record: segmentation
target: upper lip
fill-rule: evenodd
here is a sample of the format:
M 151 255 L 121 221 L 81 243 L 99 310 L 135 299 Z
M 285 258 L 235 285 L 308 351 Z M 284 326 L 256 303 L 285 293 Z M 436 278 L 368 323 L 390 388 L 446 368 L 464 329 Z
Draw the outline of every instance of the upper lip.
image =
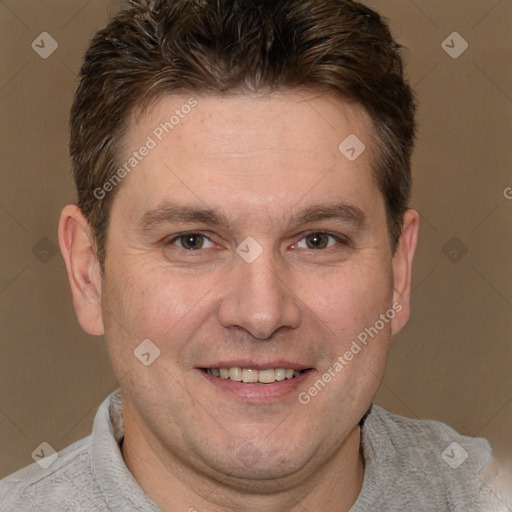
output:
M 312 368 L 311 366 L 306 365 L 291 361 L 286 361 L 282 360 L 276 361 L 270 361 L 262 363 L 245 359 L 243 360 L 232 360 L 205 364 L 200 366 L 199 368 L 214 369 L 239 367 L 242 368 L 259 370 L 283 368 L 285 369 L 304 370 Z

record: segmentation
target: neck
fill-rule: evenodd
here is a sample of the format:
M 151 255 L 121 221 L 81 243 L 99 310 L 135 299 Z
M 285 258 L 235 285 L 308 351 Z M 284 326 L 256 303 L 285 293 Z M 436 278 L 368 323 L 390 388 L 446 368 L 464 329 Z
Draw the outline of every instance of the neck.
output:
M 329 459 L 306 465 L 300 473 L 271 481 L 272 491 L 269 482 L 254 482 L 234 480 L 228 475 L 207 474 L 185 460 L 178 454 L 161 445 L 156 438 L 143 429 L 127 409 L 125 413 L 125 435 L 122 447 L 122 453 L 127 466 L 145 493 L 165 512 L 173 512 L 198 509 L 202 512 L 258 512 L 262 510 L 269 512 L 302 512 L 306 510 L 321 510 L 325 512 L 347 512 L 357 499 L 364 479 L 364 458 L 360 449 L 360 428 L 357 424 Z

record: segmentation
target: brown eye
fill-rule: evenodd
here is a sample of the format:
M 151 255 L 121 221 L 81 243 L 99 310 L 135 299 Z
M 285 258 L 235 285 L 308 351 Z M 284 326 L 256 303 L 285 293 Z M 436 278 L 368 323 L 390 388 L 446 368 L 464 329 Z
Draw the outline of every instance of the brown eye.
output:
M 329 239 L 330 235 L 323 233 L 313 233 L 305 237 L 307 247 L 310 249 L 323 249 L 329 247 Z
M 201 235 L 191 234 L 187 234 L 189 235 L 184 235 L 180 237 L 180 241 L 183 248 L 193 250 L 202 248 L 204 241 L 203 237 Z
M 343 235 L 332 234 L 327 232 L 320 231 L 318 232 L 311 232 L 305 235 L 295 244 L 293 248 L 315 250 L 319 250 L 328 249 L 336 245 L 340 248 L 349 244 L 348 239 Z
M 212 243 L 206 236 L 199 233 L 185 233 L 187 234 L 179 235 L 169 243 L 176 245 L 181 248 L 187 250 L 197 250 L 205 248 L 208 244 L 213 245 Z

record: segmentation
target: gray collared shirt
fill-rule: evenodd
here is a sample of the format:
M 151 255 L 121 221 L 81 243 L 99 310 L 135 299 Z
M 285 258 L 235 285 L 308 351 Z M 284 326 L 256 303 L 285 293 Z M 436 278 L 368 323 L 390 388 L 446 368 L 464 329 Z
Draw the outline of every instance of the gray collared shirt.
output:
M 473 511 L 500 512 L 509 510 L 480 479 L 480 472 L 487 463 L 491 452 L 487 440 L 462 436 L 444 424 L 435 421 L 413 420 L 394 415 L 374 405 L 362 426 L 362 444 L 365 461 L 365 474 L 362 490 L 350 512 L 443 511 Z M 98 409 L 91 435 L 65 448 L 46 470 L 35 463 L 14 473 L 0 481 L 0 512 L 57 511 L 90 512 L 108 511 L 131 512 L 136 511 L 161 512 L 160 508 L 144 492 L 126 466 L 121 453 L 120 445 L 124 432 L 120 389 L 108 397 Z

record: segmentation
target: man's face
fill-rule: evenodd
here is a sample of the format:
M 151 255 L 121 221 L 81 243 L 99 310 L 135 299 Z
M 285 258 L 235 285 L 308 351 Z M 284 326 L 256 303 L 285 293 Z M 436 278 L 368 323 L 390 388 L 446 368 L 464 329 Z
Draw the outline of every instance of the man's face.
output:
M 185 465 L 212 475 L 257 481 L 301 474 L 321 465 L 342 446 L 368 408 L 381 381 L 391 334 L 398 326 L 400 314 L 375 331 L 376 322 L 393 306 L 393 261 L 386 225 L 384 200 L 375 183 L 370 166 L 373 142 L 370 119 L 361 108 L 327 96 L 315 97 L 294 93 L 265 96 L 198 97 L 195 109 L 181 109 L 190 97 L 170 96 L 160 100 L 148 114 L 133 122 L 126 140 L 124 162 L 151 137 L 156 144 L 125 177 L 112 208 L 102 291 L 103 323 L 114 370 L 122 387 L 125 418 L 138 424 L 138 430 L 163 459 L 180 460 Z M 267 383 L 244 383 L 205 372 L 223 368 L 303 370 L 298 377 Z M 352 133 L 366 145 L 366 150 L 353 162 L 337 148 Z M 133 352 L 147 338 L 160 349 L 160 355 L 146 367 Z M 333 369 L 363 331 L 375 328 L 349 361 Z M 156 129 L 177 110 L 188 111 L 168 134 Z M 331 368 L 331 380 L 310 393 L 310 388 Z M 282 378 L 282 371 L 257 373 L 264 379 Z

